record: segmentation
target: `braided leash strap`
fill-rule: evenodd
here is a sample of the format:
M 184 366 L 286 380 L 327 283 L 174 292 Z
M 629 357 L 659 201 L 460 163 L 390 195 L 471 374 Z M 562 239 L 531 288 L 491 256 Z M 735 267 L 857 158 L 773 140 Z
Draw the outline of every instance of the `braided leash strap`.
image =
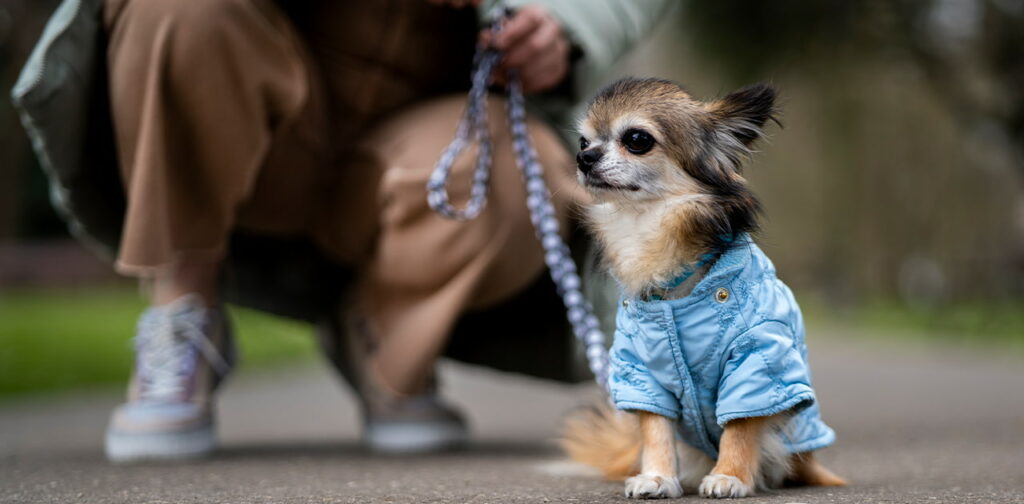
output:
M 487 82 L 501 56 L 497 51 L 478 49 L 474 58 L 474 71 L 466 109 L 457 127 L 455 138 L 443 152 L 427 183 L 428 203 L 433 210 L 448 218 L 458 220 L 470 220 L 478 216 L 486 205 L 487 193 L 492 157 L 492 145 L 488 127 L 487 104 Z M 469 201 L 463 209 L 457 209 L 451 205 L 446 186 L 455 160 L 460 154 L 473 144 L 474 139 L 478 146 L 478 151 Z
M 527 192 L 527 204 L 535 231 L 545 252 L 545 260 L 552 278 L 565 305 L 575 336 L 584 344 L 589 367 L 599 385 L 607 387 L 609 363 L 605 340 L 592 306 L 581 293 L 582 283 L 569 249 L 560 236 L 560 227 L 543 174 L 543 170 L 527 133 L 525 105 L 520 82 L 513 70 L 508 76 L 507 95 L 507 112 L 516 162 L 523 176 Z M 480 46 L 477 50 L 468 105 L 456 131 L 456 137 L 443 152 L 427 184 L 427 198 L 429 206 L 441 215 L 451 219 L 465 220 L 475 218 L 485 207 L 492 152 L 487 117 L 487 86 L 494 67 L 500 59 L 500 53 Z M 473 138 L 478 142 L 478 151 L 469 202 L 464 209 L 458 210 L 451 205 L 446 186 L 456 157 L 471 144 Z M 501 21 L 496 21 L 491 30 L 497 32 Z

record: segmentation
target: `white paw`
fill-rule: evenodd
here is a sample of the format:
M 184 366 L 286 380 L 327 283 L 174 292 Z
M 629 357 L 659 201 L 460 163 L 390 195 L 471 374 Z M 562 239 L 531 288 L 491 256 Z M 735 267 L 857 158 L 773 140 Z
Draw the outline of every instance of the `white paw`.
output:
M 704 477 L 699 488 L 699 492 L 703 497 L 714 498 L 733 498 L 746 497 L 753 494 L 753 489 L 733 476 L 712 473 Z
M 664 476 L 649 474 L 640 474 L 626 480 L 625 487 L 625 494 L 627 498 L 649 499 L 672 498 L 677 498 L 683 496 L 683 491 L 677 478 L 672 476 Z

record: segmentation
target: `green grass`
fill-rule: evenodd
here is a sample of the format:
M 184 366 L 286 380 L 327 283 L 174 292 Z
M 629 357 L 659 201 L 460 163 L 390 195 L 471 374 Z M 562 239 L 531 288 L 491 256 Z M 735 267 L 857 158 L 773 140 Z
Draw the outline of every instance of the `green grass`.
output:
M 877 334 L 882 337 L 897 335 L 903 338 L 928 343 L 948 343 L 970 346 L 984 346 L 1024 353 L 1024 300 L 986 301 L 961 302 L 934 306 L 909 306 L 899 301 L 889 300 L 873 300 L 858 306 L 839 308 L 829 308 L 811 295 L 799 298 L 809 324 L 840 325 L 859 330 L 866 335 Z
M 136 318 L 145 305 L 140 296 L 131 288 L 116 288 L 69 290 L 21 290 L 0 292 L 0 398 L 80 387 L 126 383 L 132 359 L 131 342 Z M 308 325 L 243 309 L 232 309 L 231 314 L 235 327 L 243 365 L 247 367 L 298 360 L 315 355 L 315 343 Z
M 144 307 L 143 301 L 132 288 L 116 288 L 69 290 L 20 290 L 0 292 L 0 398 L 85 387 L 125 383 L 131 363 L 130 341 L 137 315 Z M 915 308 L 891 301 L 878 301 L 843 309 L 829 308 L 812 296 L 799 296 L 809 325 L 818 326 L 840 325 L 861 334 L 890 338 L 896 336 L 907 341 L 928 344 L 936 341 L 990 347 L 1024 353 L 1024 305 L 1020 301 L 997 303 L 964 303 L 934 308 Z M 231 309 L 244 367 L 250 368 L 309 358 L 317 352 L 309 325 L 242 309 Z

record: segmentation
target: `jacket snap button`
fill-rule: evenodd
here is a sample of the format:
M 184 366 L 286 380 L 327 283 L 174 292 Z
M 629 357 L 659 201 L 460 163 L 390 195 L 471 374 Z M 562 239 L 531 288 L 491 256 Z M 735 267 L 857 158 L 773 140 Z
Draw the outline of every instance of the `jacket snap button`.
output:
M 726 288 L 718 288 L 715 294 L 715 298 L 717 302 L 722 303 L 726 302 L 729 298 L 730 294 Z
M 624 300 L 622 301 L 622 305 L 624 308 L 628 308 L 630 303 L 629 300 Z

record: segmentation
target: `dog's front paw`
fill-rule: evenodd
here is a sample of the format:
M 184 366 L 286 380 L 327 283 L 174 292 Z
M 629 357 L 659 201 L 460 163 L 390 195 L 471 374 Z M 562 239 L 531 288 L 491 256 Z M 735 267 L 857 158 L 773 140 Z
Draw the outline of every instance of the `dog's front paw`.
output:
M 677 478 L 673 476 L 664 476 L 648 474 L 640 474 L 626 480 L 625 487 L 625 494 L 627 498 L 649 499 L 672 498 L 677 498 L 683 496 L 683 491 Z
M 712 498 L 733 498 L 746 497 L 753 494 L 753 488 L 749 485 L 744 484 L 740 479 L 729 475 L 712 473 L 704 477 L 699 488 L 699 492 L 703 497 Z

